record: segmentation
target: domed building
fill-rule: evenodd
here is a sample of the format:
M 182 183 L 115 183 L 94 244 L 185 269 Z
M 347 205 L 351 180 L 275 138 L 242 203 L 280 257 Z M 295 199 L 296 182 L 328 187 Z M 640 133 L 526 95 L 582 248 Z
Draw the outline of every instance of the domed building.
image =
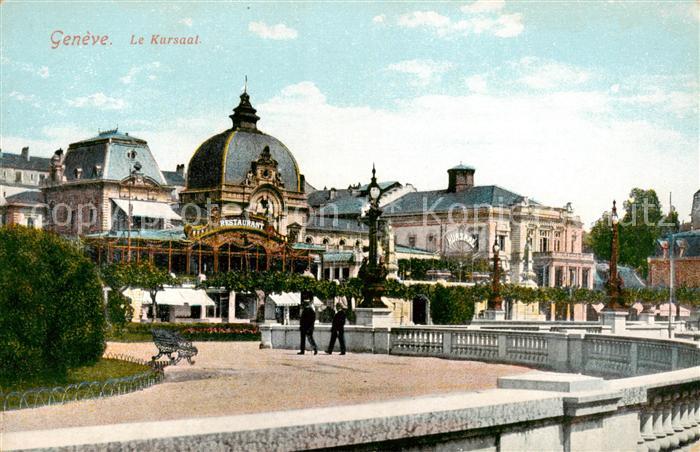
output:
M 194 153 L 188 165 L 185 188 L 180 195 L 183 212 L 191 223 L 202 225 L 214 221 L 223 221 L 223 225 L 237 223 L 226 220 L 257 217 L 273 228 L 276 233 L 282 236 L 288 236 L 291 243 L 296 241 L 308 215 L 307 184 L 292 153 L 280 140 L 257 129 L 258 117 L 246 91 L 240 97 L 240 102 L 230 117 L 232 121 L 231 128 L 215 135 L 203 142 Z M 187 204 L 196 205 L 201 209 L 186 208 Z M 196 212 L 206 212 L 206 218 Z

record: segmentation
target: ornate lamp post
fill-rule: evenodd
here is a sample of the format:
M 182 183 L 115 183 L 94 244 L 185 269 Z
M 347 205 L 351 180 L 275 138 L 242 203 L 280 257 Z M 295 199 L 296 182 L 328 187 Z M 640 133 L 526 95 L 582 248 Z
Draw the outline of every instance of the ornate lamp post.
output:
M 497 239 L 496 239 L 492 248 L 493 254 L 493 269 L 491 285 L 491 293 L 488 300 L 486 314 L 486 318 L 492 320 L 505 320 L 505 313 L 502 306 L 502 298 L 500 294 L 500 282 L 501 276 L 500 255 L 499 257 L 500 249 Z
M 382 302 L 381 297 L 384 292 L 384 277 L 385 272 L 378 262 L 378 221 L 382 211 L 379 206 L 379 202 L 381 195 L 381 189 L 376 180 L 376 170 L 373 165 L 371 181 L 368 187 L 369 204 L 369 208 L 366 214 L 367 221 L 369 228 L 369 249 L 368 258 L 365 269 L 362 273 L 361 278 L 364 282 L 363 297 L 361 308 L 387 308 Z
M 609 268 L 609 275 L 607 287 L 609 298 L 609 302 L 606 310 L 619 311 L 625 309 L 622 299 L 622 283 L 617 270 L 617 265 L 619 250 L 619 236 L 618 232 L 619 220 L 616 207 L 616 202 L 614 201 L 611 215 L 612 227 L 611 254 Z
M 131 262 L 131 238 L 132 220 L 133 222 L 132 214 L 133 210 L 132 201 L 132 189 L 135 185 L 137 177 L 141 176 L 140 175 L 141 165 L 139 162 L 136 162 L 133 167 L 131 174 L 131 179 L 130 184 L 128 187 L 128 205 L 127 220 L 128 224 L 127 239 L 127 262 Z
M 612 226 L 611 255 L 609 267 L 609 277 L 606 285 L 609 298 L 607 306 L 601 311 L 600 318 L 602 325 L 610 326 L 612 334 L 623 334 L 626 330 L 626 318 L 628 313 L 623 303 L 622 296 L 622 283 L 617 270 L 617 264 L 619 249 L 618 225 L 619 221 L 615 201 L 613 201 L 613 206 L 611 216 Z

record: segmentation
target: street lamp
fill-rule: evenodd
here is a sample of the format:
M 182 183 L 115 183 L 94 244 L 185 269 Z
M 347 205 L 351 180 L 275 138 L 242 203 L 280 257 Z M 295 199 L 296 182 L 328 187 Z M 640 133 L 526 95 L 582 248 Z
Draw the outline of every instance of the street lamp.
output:
M 378 221 L 382 211 L 379 206 L 379 201 L 382 193 L 379 185 L 376 179 L 376 170 L 373 164 L 371 183 L 368 185 L 369 207 L 365 217 L 369 227 L 369 251 L 368 259 L 365 270 L 361 273 L 361 278 L 364 282 L 362 308 L 368 308 L 385 307 L 381 301 L 381 297 L 384 292 L 384 279 L 385 273 L 378 263 Z
M 619 249 L 619 236 L 618 232 L 619 224 L 619 219 L 616 207 L 616 201 L 613 201 L 611 217 L 612 227 L 611 250 L 611 254 L 609 266 L 609 274 L 607 286 L 609 298 L 609 303 L 605 310 L 614 311 L 620 311 L 624 310 L 624 306 L 622 302 L 622 282 L 618 274 L 617 265 Z
M 669 279 L 669 295 L 668 318 L 668 329 L 669 339 L 672 335 L 673 314 L 672 309 L 676 308 L 676 317 L 680 319 L 680 304 L 675 303 L 675 258 L 674 247 L 679 247 L 679 255 L 682 255 L 687 244 L 685 240 L 676 240 L 676 233 L 671 233 L 668 240 L 660 240 L 658 241 L 661 247 L 668 252 L 669 260 L 669 268 L 670 272 Z
M 127 241 L 127 261 L 131 263 L 131 240 L 132 218 L 133 207 L 132 204 L 132 187 L 135 186 L 136 178 L 140 175 L 140 171 L 142 167 L 139 162 L 135 162 L 135 163 L 131 172 L 131 179 L 130 184 L 128 187 L 128 207 L 127 218 L 128 222 Z
M 502 298 L 500 294 L 500 280 L 501 274 L 499 253 L 501 248 L 498 244 L 498 240 L 496 239 L 492 248 L 493 254 L 492 290 L 488 302 L 487 311 L 492 311 L 495 320 L 498 315 L 494 313 L 497 311 L 502 311 Z

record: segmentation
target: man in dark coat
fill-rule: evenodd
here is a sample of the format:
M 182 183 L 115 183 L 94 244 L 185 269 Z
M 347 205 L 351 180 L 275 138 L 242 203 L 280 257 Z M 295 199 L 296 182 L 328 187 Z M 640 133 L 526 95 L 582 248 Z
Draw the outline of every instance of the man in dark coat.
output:
M 344 332 L 344 328 L 346 321 L 346 312 L 341 304 L 336 304 L 336 312 L 332 320 L 331 337 L 328 349 L 326 351 L 327 354 L 332 354 L 335 344 L 336 338 L 339 339 L 341 355 L 345 355 L 346 350 L 345 345 Z
M 300 334 L 301 338 L 300 347 L 300 352 L 297 354 L 303 355 L 305 352 L 305 346 L 306 338 L 308 338 L 309 342 L 313 348 L 315 356 L 318 351 L 316 343 L 313 337 L 313 333 L 316 316 L 315 311 L 307 301 L 303 305 L 303 309 L 300 318 Z

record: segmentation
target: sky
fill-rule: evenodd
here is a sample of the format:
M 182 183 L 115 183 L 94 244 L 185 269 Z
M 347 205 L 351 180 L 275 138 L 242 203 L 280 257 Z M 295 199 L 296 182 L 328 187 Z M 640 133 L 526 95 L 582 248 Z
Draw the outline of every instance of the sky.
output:
M 670 192 L 681 219 L 688 220 L 693 196 L 700 186 L 699 127 L 699 71 L 700 5 L 694 1 L 573 1 L 373 2 L 35 2 L 6 0 L 0 4 L 0 149 L 13 153 L 28 145 L 32 155 L 50 156 L 55 150 L 113 127 L 146 140 L 163 170 L 173 170 L 178 163 L 187 163 L 201 141 L 230 127 L 229 113 L 236 106 L 247 75 L 249 95 L 261 118 L 259 128 L 283 141 L 295 156 L 308 181 L 317 188 L 343 187 L 368 180 L 374 162 L 379 179 L 410 183 L 421 190 L 447 188 L 447 169 L 460 163 L 475 166 L 477 185 L 499 185 L 548 205 L 563 206 L 570 201 L 588 228 L 615 200 L 624 201 L 633 187 L 655 188 L 666 211 Z M 151 37 L 198 37 L 198 45 L 151 45 Z M 59 37 L 77 35 L 89 45 L 63 45 Z M 132 37 L 144 37 L 144 45 L 131 45 Z

